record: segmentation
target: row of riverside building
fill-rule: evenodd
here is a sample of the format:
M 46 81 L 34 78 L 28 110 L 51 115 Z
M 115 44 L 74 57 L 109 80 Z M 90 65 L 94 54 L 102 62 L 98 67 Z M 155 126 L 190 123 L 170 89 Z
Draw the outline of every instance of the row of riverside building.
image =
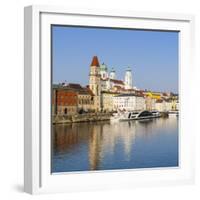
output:
M 52 115 L 70 115 L 79 114 L 87 112 L 102 112 L 125 111 L 132 111 L 153 110 L 157 110 L 163 112 L 165 111 L 178 110 L 178 95 L 176 94 L 161 92 L 155 92 L 144 90 L 140 90 L 133 86 L 133 80 L 132 73 L 130 68 L 127 69 L 125 73 L 124 81 L 117 79 L 115 71 L 113 67 L 109 74 L 108 68 L 104 63 L 100 66 L 97 56 L 94 56 L 91 63 L 90 67 L 89 80 L 89 85 L 85 86 L 75 83 L 69 83 L 53 84 L 52 93 Z

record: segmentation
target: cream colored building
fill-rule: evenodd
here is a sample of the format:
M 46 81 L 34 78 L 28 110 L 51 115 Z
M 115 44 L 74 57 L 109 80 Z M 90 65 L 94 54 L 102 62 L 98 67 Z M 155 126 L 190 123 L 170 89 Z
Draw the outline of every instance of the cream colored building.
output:
M 158 110 L 159 112 L 163 112 L 167 111 L 167 106 L 166 101 L 162 100 L 157 100 L 155 103 L 155 110 Z
M 179 103 L 177 98 L 173 98 L 172 101 L 172 110 L 179 110 Z
M 115 110 L 128 111 L 140 111 L 145 110 L 146 107 L 145 102 L 145 98 L 142 96 L 137 95 L 133 94 L 121 94 L 113 97 L 114 107 Z
M 155 106 L 156 108 L 155 102 L 156 104 L 156 99 L 150 97 L 150 96 L 146 96 L 148 97 L 145 97 L 145 104 L 146 108 L 144 109 L 151 111 L 152 110 L 156 110 Z
M 113 97 L 117 95 L 118 95 L 118 93 L 112 92 L 108 92 L 104 91 L 106 92 L 102 92 L 102 107 L 103 111 L 105 111 L 110 112 L 115 110 L 114 107 Z
M 176 101 L 170 100 L 157 100 L 155 104 L 155 110 L 157 110 L 161 112 L 166 112 L 174 110 L 177 110 L 177 106 L 175 102 Z
M 78 109 L 81 110 L 86 111 L 90 111 L 94 109 L 94 103 L 93 96 L 87 92 L 85 91 L 82 92 L 82 91 L 78 93 Z

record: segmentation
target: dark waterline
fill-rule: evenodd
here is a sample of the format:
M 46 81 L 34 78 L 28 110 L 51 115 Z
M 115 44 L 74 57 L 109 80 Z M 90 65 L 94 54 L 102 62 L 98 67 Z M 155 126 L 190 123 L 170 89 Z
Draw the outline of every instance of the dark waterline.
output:
M 53 125 L 52 142 L 52 172 L 62 172 L 79 171 L 100 170 L 125 169 L 141 168 L 164 167 L 173 167 L 178 166 L 178 117 L 173 117 L 169 118 L 164 118 L 142 121 L 119 122 L 115 123 L 105 122 L 79 123 L 60 125 Z

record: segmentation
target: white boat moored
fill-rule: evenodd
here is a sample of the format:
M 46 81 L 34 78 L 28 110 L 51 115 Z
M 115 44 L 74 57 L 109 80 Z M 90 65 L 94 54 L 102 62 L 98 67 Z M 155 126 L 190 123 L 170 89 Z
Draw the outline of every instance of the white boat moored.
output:
M 109 119 L 112 121 L 124 121 L 135 120 L 146 119 L 157 118 L 161 116 L 159 112 L 157 111 L 153 111 L 153 112 L 145 110 L 145 111 L 138 112 L 134 111 L 122 112 L 114 113 L 112 117 Z

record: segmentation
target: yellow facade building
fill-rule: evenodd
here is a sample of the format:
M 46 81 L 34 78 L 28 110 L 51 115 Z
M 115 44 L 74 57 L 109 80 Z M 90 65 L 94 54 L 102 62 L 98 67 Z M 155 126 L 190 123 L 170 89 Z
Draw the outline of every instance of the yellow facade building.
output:
M 160 100 L 161 98 L 161 93 L 151 92 L 150 91 L 145 93 L 146 96 L 151 98 L 152 99 Z

